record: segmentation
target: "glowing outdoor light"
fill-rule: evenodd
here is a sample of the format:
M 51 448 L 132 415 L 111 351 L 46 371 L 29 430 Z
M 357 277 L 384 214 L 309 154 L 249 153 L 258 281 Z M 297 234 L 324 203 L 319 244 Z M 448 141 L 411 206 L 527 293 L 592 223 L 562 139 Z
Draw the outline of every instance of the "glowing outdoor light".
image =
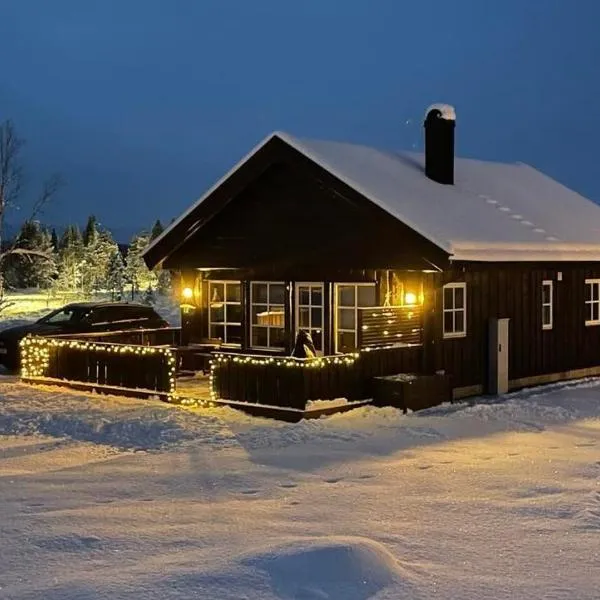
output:
M 417 295 L 411 292 L 409 292 L 405 294 L 404 300 L 406 305 L 412 305 L 416 304 L 417 300 Z
M 191 299 L 193 296 L 193 292 L 192 288 L 188 287 L 184 287 L 182 291 L 182 297 L 186 299 Z

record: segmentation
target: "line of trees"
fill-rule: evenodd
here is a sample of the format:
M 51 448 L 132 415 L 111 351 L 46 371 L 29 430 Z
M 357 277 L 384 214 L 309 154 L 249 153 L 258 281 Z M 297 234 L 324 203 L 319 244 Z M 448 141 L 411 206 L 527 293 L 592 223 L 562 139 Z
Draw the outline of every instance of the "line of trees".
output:
M 11 120 L 0 121 L 0 313 L 10 302 L 3 296 L 6 289 L 38 288 L 51 294 L 70 293 L 89 297 L 101 292 L 109 292 L 114 299 L 123 298 L 129 293 L 132 299 L 140 295 L 150 300 L 155 292 L 166 293 L 170 286 L 169 272 L 164 271 L 152 272 L 147 269 L 141 255 L 149 243 L 163 231 L 162 224 L 158 220 L 151 230 L 138 233 L 125 250 L 116 243 L 110 232 L 100 225 L 94 216 L 90 216 L 82 233 L 77 225 L 68 225 L 60 235 L 44 226 L 38 218 L 43 208 L 63 186 L 64 180 L 56 173 L 45 180 L 37 196 L 24 195 L 24 170 L 21 158 L 24 140 L 19 137 Z M 21 207 L 21 202 L 28 197 L 33 200 L 31 213 L 15 236 L 6 239 L 4 229 L 7 213 Z
M 75 293 L 84 297 L 91 297 L 101 292 L 108 292 L 113 299 L 124 299 L 128 294 L 133 298 L 142 295 L 150 302 L 155 293 L 168 294 L 170 287 L 170 277 L 167 271 L 152 272 L 146 266 L 141 255 L 150 242 L 164 230 L 162 224 L 158 220 L 149 232 L 143 231 L 135 235 L 126 249 L 119 247 L 108 230 L 104 229 L 92 214 L 82 233 L 77 225 L 68 225 L 61 234 L 47 228 L 38 220 L 29 220 L 24 222 L 14 241 L 14 247 L 35 251 L 35 254 L 15 254 L 6 258 L 2 265 L 2 274 L 6 287 L 15 289 L 34 288 L 47 291 L 52 295 Z

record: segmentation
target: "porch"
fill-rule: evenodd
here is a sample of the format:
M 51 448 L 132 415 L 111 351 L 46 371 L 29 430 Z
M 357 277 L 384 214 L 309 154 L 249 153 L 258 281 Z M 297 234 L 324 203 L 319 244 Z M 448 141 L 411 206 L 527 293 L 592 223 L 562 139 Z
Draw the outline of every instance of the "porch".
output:
M 190 405 L 225 404 L 253 413 L 294 421 L 303 418 L 347 410 L 371 401 L 374 391 L 374 377 L 399 373 L 420 373 L 423 367 L 422 307 L 417 305 L 361 308 L 357 313 L 360 347 L 350 353 L 305 358 L 237 352 L 222 343 L 181 346 L 181 331 L 177 328 L 116 332 L 54 337 L 27 337 L 22 344 L 22 379 L 29 382 L 69 386 L 78 389 L 91 389 L 99 392 L 143 397 L 158 396 L 167 401 Z
M 326 273 L 318 268 L 282 268 L 274 264 L 270 268 L 246 269 L 201 268 L 182 272 L 176 293 L 180 298 L 182 309 L 182 344 L 200 352 L 211 346 L 229 352 L 275 356 L 293 356 L 299 331 L 309 334 L 314 345 L 312 352 L 319 356 L 353 353 L 364 348 L 395 344 L 422 345 L 425 321 L 435 308 L 434 282 L 435 272 L 421 264 L 410 270 L 338 269 Z

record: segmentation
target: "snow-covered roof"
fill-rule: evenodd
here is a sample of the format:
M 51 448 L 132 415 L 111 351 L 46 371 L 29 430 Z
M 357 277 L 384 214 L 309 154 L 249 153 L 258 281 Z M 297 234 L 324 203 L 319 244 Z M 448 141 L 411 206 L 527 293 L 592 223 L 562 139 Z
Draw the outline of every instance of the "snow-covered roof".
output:
M 573 191 L 533 168 L 521 163 L 510 164 L 459 158 L 455 160 L 455 185 L 439 184 L 426 177 L 424 171 L 424 157 L 419 154 L 404 152 L 390 152 L 355 144 L 297 138 L 286 133 L 274 132 L 258 145 L 164 232 L 151 246 L 155 245 L 188 216 L 224 181 L 273 137 L 279 138 L 393 216 L 448 253 L 452 260 L 483 261 L 600 261 L 600 206 Z

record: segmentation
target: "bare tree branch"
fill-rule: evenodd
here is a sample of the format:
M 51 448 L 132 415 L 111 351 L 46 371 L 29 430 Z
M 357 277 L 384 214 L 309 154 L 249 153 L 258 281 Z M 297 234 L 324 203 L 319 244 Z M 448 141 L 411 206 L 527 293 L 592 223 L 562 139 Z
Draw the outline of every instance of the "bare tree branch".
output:
M 3 225 L 6 209 L 14 205 L 21 192 L 23 177 L 23 172 L 22 167 L 19 161 L 19 155 L 24 143 L 16 134 L 13 124 L 9 119 L 0 125 L 0 232 Z
M 18 247 L 20 239 L 17 235 L 9 247 L 3 251 L 3 233 L 7 209 L 17 207 L 18 201 L 22 191 L 23 177 L 23 170 L 20 161 L 20 153 L 25 142 L 17 136 L 14 125 L 10 119 L 0 123 L 0 268 L 7 256 L 16 255 L 22 255 L 33 261 L 34 256 L 50 259 L 47 253 L 40 251 Z M 30 217 L 25 221 L 33 221 L 43 208 L 59 190 L 64 184 L 63 180 L 59 175 L 55 174 L 45 181 L 40 194 L 34 203 Z M 2 307 L 4 288 L 2 273 L 0 270 L 0 311 Z
M 54 174 L 44 182 L 41 192 L 32 209 L 32 212 L 28 220 L 33 220 L 41 212 L 44 207 L 52 198 L 64 185 L 64 180 L 60 174 Z

